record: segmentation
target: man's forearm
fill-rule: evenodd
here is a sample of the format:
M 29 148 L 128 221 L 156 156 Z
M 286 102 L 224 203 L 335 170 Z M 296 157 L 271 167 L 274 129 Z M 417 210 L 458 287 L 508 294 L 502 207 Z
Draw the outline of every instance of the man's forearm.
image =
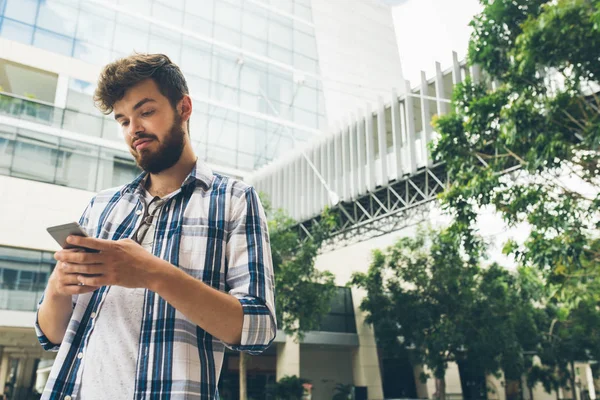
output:
M 157 260 L 162 265 L 157 265 L 155 272 L 149 282 L 149 289 L 155 292 L 188 318 L 210 334 L 228 344 L 235 345 L 240 344 L 243 321 L 243 310 L 239 300 L 228 294 L 219 291 L 192 277 L 163 260 Z
M 72 313 L 72 297 L 69 295 L 52 294 L 48 289 L 38 311 L 38 321 L 40 328 L 49 341 L 55 344 L 60 344 L 63 339 L 69 323 Z

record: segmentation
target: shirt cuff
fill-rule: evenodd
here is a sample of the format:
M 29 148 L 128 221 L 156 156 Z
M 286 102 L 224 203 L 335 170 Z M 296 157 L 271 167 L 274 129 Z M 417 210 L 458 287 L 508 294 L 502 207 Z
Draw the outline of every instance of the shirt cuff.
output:
M 44 350 L 49 351 L 57 352 L 60 348 L 60 344 L 56 344 L 50 341 L 41 330 L 38 319 L 39 311 L 37 311 L 36 314 L 35 325 L 34 325 L 37 336 L 38 339 L 40 343 Z
M 233 350 L 246 352 L 252 355 L 258 355 L 268 348 L 276 336 L 276 324 L 273 314 L 261 299 L 250 296 L 236 296 L 242 305 L 243 313 L 243 322 L 241 340 L 240 345 L 233 345 L 224 343 L 226 347 Z

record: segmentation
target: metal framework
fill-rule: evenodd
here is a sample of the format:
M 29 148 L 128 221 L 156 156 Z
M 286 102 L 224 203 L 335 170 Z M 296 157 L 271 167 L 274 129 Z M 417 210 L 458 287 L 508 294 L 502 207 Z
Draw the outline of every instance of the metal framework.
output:
M 330 214 L 336 219 L 336 225 L 323 249 L 326 251 L 360 242 L 400 230 L 406 227 L 420 223 L 426 220 L 437 197 L 446 187 L 448 181 L 446 172 L 443 164 L 437 164 L 430 168 L 426 168 L 413 175 L 378 188 L 351 202 L 342 202 L 330 209 Z M 319 224 L 321 220 L 320 215 L 299 223 L 296 227 L 301 238 L 305 239 L 310 236 L 315 224 Z
M 429 80 L 422 71 L 420 84 L 413 87 L 406 81 L 401 96 L 392 91 L 391 102 L 385 105 L 381 98 L 374 111 L 369 106 L 355 114 L 332 134 L 325 135 L 284 159 L 280 159 L 254 173 L 248 180 L 260 191 L 267 194 L 273 207 L 283 209 L 298 222 L 297 228 L 302 238 L 307 238 L 315 225 L 320 223 L 323 210 L 328 207 L 337 222 L 325 250 L 341 247 L 393 232 L 426 219 L 437 195 L 447 187 L 448 177 L 443 163 L 434 163 L 428 149 L 437 134 L 430 122 L 433 116 L 446 114 L 450 108 L 450 98 L 454 86 L 467 77 L 478 83 L 484 73 L 476 66 L 466 66 L 465 62 L 460 62 L 454 52 L 452 67 L 442 72 L 440 64 L 436 62 L 436 75 Z

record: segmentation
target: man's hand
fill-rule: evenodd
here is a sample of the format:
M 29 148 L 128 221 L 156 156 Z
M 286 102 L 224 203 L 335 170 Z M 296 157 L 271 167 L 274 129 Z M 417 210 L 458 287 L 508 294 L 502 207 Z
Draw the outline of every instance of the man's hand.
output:
M 47 296 L 71 297 L 72 295 L 88 293 L 98 289 L 98 287 L 81 285 L 77 278 L 78 275 L 70 272 L 65 263 L 59 261 L 53 271 L 48 282 Z M 76 254 L 85 252 L 81 249 L 66 249 L 61 251 L 65 254 Z
M 74 275 L 77 282 L 87 287 L 96 287 L 114 285 L 130 288 L 149 288 L 151 279 L 159 260 L 134 241 L 130 239 L 124 239 L 117 241 L 74 236 L 69 236 L 66 241 L 73 245 L 100 251 L 98 253 L 68 252 L 63 250 L 55 253 L 55 257 L 62 265 L 62 270 L 67 274 Z

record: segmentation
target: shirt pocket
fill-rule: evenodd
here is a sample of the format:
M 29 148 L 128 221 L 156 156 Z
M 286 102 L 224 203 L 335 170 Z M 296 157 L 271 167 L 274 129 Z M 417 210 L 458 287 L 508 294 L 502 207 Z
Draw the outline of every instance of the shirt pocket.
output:
M 225 233 L 223 229 L 217 227 L 206 225 L 182 225 L 179 256 L 179 266 L 182 270 L 195 278 L 203 281 L 213 287 L 222 290 L 224 289 L 224 279 L 223 272 L 226 258 Z

